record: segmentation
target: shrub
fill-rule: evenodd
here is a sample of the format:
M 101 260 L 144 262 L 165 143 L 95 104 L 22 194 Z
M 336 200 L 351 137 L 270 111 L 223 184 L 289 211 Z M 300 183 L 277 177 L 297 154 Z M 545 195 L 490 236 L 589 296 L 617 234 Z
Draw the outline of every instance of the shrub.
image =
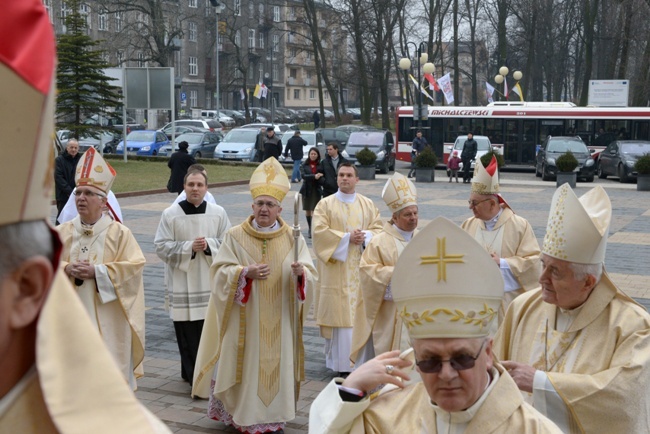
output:
M 558 169 L 558 172 L 573 172 L 579 164 L 577 160 L 571 151 L 567 151 L 567 152 L 558 157 L 556 161 L 556 165 Z
M 637 159 L 635 165 L 635 169 L 639 175 L 646 175 L 650 174 L 650 153 L 646 153 Z
M 356 153 L 356 157 L 358 162 L 361 166 L 372 166 L 376 163 L 377 155 L 367 147 L 363 147 L 365 148 Z
M 505 160 L 502 154 L 495 152 L 492 150 L 490 150 L 480 158 L 482 163 L 484 167 L 487 167 L 490 163 L 492 159 L 493 155 L 497 160 L 498 168 L 501 169 L 505 164 Z
M 438 162 L 436 154 L 432 150 L 431 146 L 427 145 L 422 152 L 421 152 L 416 156 L 415 163 L 416 168 L 435 168 Z

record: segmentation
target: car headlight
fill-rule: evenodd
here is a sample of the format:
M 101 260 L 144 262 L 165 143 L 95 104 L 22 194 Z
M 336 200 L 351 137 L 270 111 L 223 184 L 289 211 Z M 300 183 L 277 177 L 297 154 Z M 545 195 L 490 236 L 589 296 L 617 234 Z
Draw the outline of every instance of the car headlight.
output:
M 139 150 L 144 151 L 148 151 L 152 148 L 151 147 L 149 144 L 148 146 L 144 146 Z
M 252 147 L 249 147 L 244 149 L 244 153 L 250 153 L 252 151 Z
M 593 159 L 592 158 L 588 158 L 585 163 L 585 167 L 590 167 L 594 165 L 595 163 Z
M 122 150 L 123 148 L 123 144 L 118 144 L 118 145 L 116 149 L 118 150 Z
M 555 165 L 556 163 L 555 158 L 548 158 L 547 160 L 547 164 L 550 165 Z
M 627 166 L 632 168 L 633 166 L 634 168 L 635 162 L 636 161 L 631 160 L 627 160 L 626 163 Z
M 385 155 L 385 151 L 381 150 L 383 151 L 378 152 L 377 155 L 377 159 L 379 160 L 383 159 Z
M 341 154 L 343 157 L 347 159 L 350 158 L 348 153 L 344 150 Z

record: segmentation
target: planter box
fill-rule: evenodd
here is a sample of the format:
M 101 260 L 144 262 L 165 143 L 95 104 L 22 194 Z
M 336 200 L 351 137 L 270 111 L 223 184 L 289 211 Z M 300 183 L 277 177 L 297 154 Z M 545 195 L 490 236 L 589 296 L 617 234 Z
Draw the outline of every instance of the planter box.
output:
M 576 189 L 577 173 L 575 172 L 558 172 L 556 178 L 556 187 L 560 187 L 563 184 L 568 183 L 572 189 Z
M 415 181 L 418 182 L 434 182 L 435 175 L 435 171 L 434 168 L 416 168 L 415 173 Z
M 375 173 L 376 169 L 375 165 L 371 165 L 373 166 L 357 166 L 358 175 L 360 180 L 374 180 L 375 178 Z
M 650 175 L 646 174 L 638 174 L 637 177 L 637 191 L 650 191 Z

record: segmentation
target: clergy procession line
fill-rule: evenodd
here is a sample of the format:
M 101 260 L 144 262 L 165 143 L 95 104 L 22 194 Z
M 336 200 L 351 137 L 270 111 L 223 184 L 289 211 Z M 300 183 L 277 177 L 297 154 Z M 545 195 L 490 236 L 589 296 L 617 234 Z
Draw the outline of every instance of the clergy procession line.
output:
M 174 328 L 181 368 L 171 373 L 189 384 L 174 390 L 187 395 L 186 403 L 204 402 L 205 432 L 228 428 L 248 433 L 291 432 L 290 423 L 301 416 L 298 406 L 307 388 L 308 312 L 322 339 L 321 358 L 334 377 L 313 400 L 306 425 L 309 433 L 650 433 L 650 314 L 616 286 L 604 268 L 613 211 L 611 199 L 600 185 L 579 196 L 566 184 L 554 191 L 550 204 L 537 204 L 549 215 L 541 249 L 530 223 L 502 197 L 496 158 L 486 166 L 477 160 L 467 201 L 473 216 L 458 225 L 446 217 L 429 215 L 430 223 L 419 226 L 423 198 L 409 178 L 397 172 L 387 179 L 380 194 L 391 217 L 386 221 L 372 199 L 362 194 L 356 167 L 339 155 L 336 144 L 329 144 L 322 164 L 308 161 L 301 171 L 313 183 L 300 194 L 312 193 L 305 207 L 313 252 L 300 229 L 299 193 L 294 195 L 294 213 L 283 213 L 282 204 L 292 187 L 286 171 L 272 155 L 259 165 L 237 204 L 219 205 L 220 197 L 208 196 L 208 176 L 200 165 L 189 166 L 183 176 L 183 192 L 155 215 L 156 235 L 123 217 L 119 202 L 108 198 L 117 173 L 92 147 L 78 158 L 74 143 L 54 162 L 52 150 L 55 54 L 52 27 L 40 0 L 23 0 L 6 5 L 0 28 L 0 93 L 20 102 L 14 107 L 0 106 L 0 121 L 10 143 L 23 142 L 23 147 L 6 147 L 7 157 L 0 162 L 0 177 L 9 205 L 0 211 L 0 404 L 0 433 L 166 433 L 183 428 L 162 422 L 171 413 L 136 398 L 137 382 L 146 383 L 145 297 L 145 292 L 163 295 L 165 311 Z M 75 208 L 66 218 L 64 197 L 57 194 L 57 228 L 49 226 L 51 187 L 72 176 L 74 184 L 60 190 L 70 196 Z M 145 264 L 156 261 L 164 265 L 164 285 L 150 287 Z M 238 217 L 233 227 L 229 215 Z

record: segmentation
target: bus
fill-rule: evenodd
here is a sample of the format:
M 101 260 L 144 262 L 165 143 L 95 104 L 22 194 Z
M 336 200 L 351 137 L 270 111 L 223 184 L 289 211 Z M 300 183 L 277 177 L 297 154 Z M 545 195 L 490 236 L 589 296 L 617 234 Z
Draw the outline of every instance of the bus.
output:
M 431 144 L 440 161 L 446 164 L 451 149 L 457 137 L 471 132 L 475 135 L 483 135 L 488 137 L 494 147 L 501 148 L 506 164 L 526 166 L 534 166 L 537 149 L 547 136 L 580 136 L 593 153 L 596 160 L 598 154 L 612 140 L 623 139 L 650 140 L 650 108 L 644 107 L 632 108 L 578 107 L 571 103 L 557 102 L 500 102 L 478 107 L 448 106 L 428 106 L 428 120 L 422 122 L 421 129 L 429 144 Z M 411 144 L 419 125 L 413 119 L 413 106 L 403 106 L 396 109 L 396 159 L 410 161 Z

